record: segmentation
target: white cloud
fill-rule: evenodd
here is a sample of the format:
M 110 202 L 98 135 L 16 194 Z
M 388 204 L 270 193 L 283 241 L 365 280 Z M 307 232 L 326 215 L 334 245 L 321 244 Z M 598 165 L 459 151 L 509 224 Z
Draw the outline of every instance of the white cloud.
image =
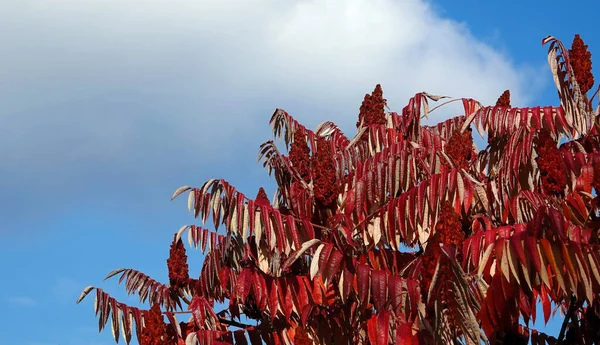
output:
M 15 305 L 26 307 L 31 307 L 36 305 L 37 303 L 33 298 L 24 296 L 14 296 L 8 298 L 8 302 Z
M 64 0 L 58 1 L 26 0 L 18 2 L 0 2 L 0 127 L 4 131 L 0 139 L 6 186 L 20 186 L 6 192 L 8 200 L 27 193 L 24 188 L 52 193 L 48 188 L 86 188 L 112 177 L 112 185 L 141 181 L 150 173 L 158 174 L 171 166 L 187 164 L 190 156 L 212 156 L 213 161 L 227 159 L 250 141 L 257 147 L 268 134 L 268 118 L 275 107 L 283 108 L 311 127 L 325 120 L 334 120 L 345 132 L 352 132 L 363 96 L 381 82 L 390 107 L 399 113 L 410 97 L 420 91 L 459 97 L 472 97 L 492 104 L 504 89 L 511 89 L 514 104 L 525 104 L 535 96 L 537 81 L 526 69 L 515 66 L 511 59 L 474 38 L 465 25 L 440 16 L 425 0 L 360 0 L 245 1 L 208 0 Z M 14 201 L 8 213 L 12 215 L 20 201 Z M 540 51 L 540 66 L 546 60 Z
M 529 96 L 525 78 L 509 59 L 474 38 L 464 25 L 438 16 L 425 1 L 364 0 L 244 1 L 141 1 L 62 0 L 64 1 L 27 1 L 2 9 L 4 30 L 0 37 L 6 52 L 0 68 L 4 77 L 3 91 L 18 97 L 2 99 L 12 109 L 37 108 L 42 112 L 44 107 L 101 95 L 125 97 L 145 94 L 148 103 L 173 100 L 178 96 L 199 97 L 206 106 L 214 108 L 229 103 L 238 112 L 257 96 L 269 108 L 286 104 L 271 104 L 281 95 L 328 107 L 358 108 L 362 94 L 371 90 L 376 83 L 382 83 L 387 96 L 400 109 L 409 96 L 419 91 L 476 97 L 490 103 L 506 88 L 511 88 L 517 101 L 526 102 Z M 126 119 L 108 118 L 120 125 L 115 136 L 121 137 L 135 129 L 138 119 L 130 115 Z M 342 122 L 353 123 L 354 112 L 344 115 Z M 206 122 L 210 116 L 198 110 L 197 116 Z M 87 128 L 92 135 L 100 136 L 100 128 Z M 172 121 L 182 120 L 174 111 Z M 77 116 L 62 114 L 59 118 Z

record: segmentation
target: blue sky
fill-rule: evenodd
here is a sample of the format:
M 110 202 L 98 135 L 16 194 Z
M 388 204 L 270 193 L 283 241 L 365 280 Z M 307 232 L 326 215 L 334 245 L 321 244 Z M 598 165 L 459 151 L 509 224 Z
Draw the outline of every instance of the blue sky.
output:
M 269 117 L 275 107 L 283 108 L 310 127 L 331 119 L 351 135 L 362 97 L 380 82 L 391 109 L 400 111 L 410 96 L 420 91 L 493 102 L 504 89 L 511 89 L 514 106 L 558 104 L 541 39 L 551 33 L 569 45 L 575 32 L 581 34 L 595 56 L 600 56 L 600 41 L 597 37 L 597 1 L 580 1 L 574 10 L 562 2 L 480 1 L 296 1 L 282 2 L 271 0 L 244 1 L 70 0 L 9 0 L 0 2 L 0 158 L 0 266 L 2 306 L 0 344 L 53 345 L 112 344 L 110 331 L 98 335 L 92 298 L 77 306 L 73 303 L 85 285 L 101 286 L 123 301 L 132 301 L 115 282 L 101 280 L 110 270 L 121 267 L 136 268 L 165 282 L 169 241 L 181 225 L 195 223 L 182 200 L 168 201 L 173 191 L 182 184 L 198 186 L 211 177 L 223 177 L 250 196 L 262 185 L 272 194 L 272 183 L 256 160 L 259 145 L 270 138 Z M 194 272 L 200 271 L 201 254 L 189 251 L 190 265 Z M 433 121 L 453 114 L 447 111 L 434 116 Z

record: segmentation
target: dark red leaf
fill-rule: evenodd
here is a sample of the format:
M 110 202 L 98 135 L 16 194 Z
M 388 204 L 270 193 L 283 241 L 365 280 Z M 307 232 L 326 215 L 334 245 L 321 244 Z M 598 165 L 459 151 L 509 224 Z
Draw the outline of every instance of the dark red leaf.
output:
M 412 330 L 409 324 L 405 323 L 402 323 L 397 327 L 396 332 L 395 344 L 410 345 L 416 345 L 413 341 L 414 337 L 412 333 Z
M 373 315 L 367 322 L 368 337 L 371 344 L 374 345 L 380 345 L 378 341 L 378 327 L 377 316 Z
M 323 275 L 324 281 L 326 285 L 338 273 L 341 262 L 343 258 L 343 254 L 336 249 L 334 249 L 329 256 Z M 321 254 L 324 252 L 322 250 Z
M 381 270 L 372 270 L 372 277 L 371 282 L 372 284 L 373 298 L 375 306 L 378 312 L 382 311 L 385 307 L 387 300 L 387 275 L 385 271 Z
M 235 340 L 235 344 L 238 345 L 247 345 L 247 339 L 245 335 L 245 331 L 241 330 L 236 330 L 238 331 L 234 331 L 233 334 Z
M 356 278 L 357 279 L 358 297 L 360 304 L 364 307 L 367 305 L 369 297 L 370 277 L 370 268 L 368 265 L 360 264 L 358 267 Z
M 384 311 L 379 312 L 377 319 L 377 336 L 378 344 L 380 344 L 384 345 L 388 344 L 389 320 L 389 312 L 386 310 L 382 310 Z

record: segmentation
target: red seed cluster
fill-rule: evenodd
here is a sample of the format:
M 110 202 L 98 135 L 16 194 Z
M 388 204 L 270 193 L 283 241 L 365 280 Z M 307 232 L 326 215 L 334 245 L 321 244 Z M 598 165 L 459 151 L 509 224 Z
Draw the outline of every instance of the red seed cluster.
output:
M 158 302 L 151 307 L 149 311 L 145 313 L 144 326 L 141 332 L 140 336 L 138 340 L 140 345 L 166 345 L 171 343 L 167 341 L 166 332 L 167 325 L 165 324 Z
M 180 239 L 176 241 L 176 234 L 170 248 L 170 255 L 167 261 L 168 270 L 170 285 L 173 289 L 177 290 L 186 286 L 189 282 L 189 268 L 188 268 L 186 251 L 183 243 Z
M 335 167 L 333 157 L 333 152 L 328 142 L 320 136 L 317 142 L 317 149 L 314 158 L 313 163 L 314 195 L 316 200 L 326 207 L 332 206 L 338 193 L 338 189 L 335 174 Z
M 442 208 L 434 231 L 439 235 L 439 241 L 445 245 L 450 244 L 460 247 L 464 241 L 465 237 L 460 219 L 460 215 L 455 212 L 454 208 L 450 202 L 446 201 L 442 204 Z
M 561 152 L 557 147 L 557 143 L 550 135 L 548 131 L 542 130 L 539 134 L 537 142 L 537 150 L 538 156 L 536 159 L 540 172 L 543 191 L 549 195 L 562 195 L 567 183 L 565 170 Z
M 386 124 L 385 113 L 385 107 L 387 103 L 386 99 L 383 98 L 383 92 L 380 84 L 377 84 L 374 90 L 371 95 L 366 94 L 360 108 L 359 118 L 357 123 L 357 127 L 359 127 L 362 121 L 364 126 L 368 126 L 374 124 Z
M 422 271 L 421 288 L 421 292 L 424 300 L 426 299 L 432 280 L 437 264 L 437 262 L 441 254 L 441 249 L 439 246 L 440 243 L 438 234 L 433 234 L 429 239 L 425 252 L 422 258 L 422 263 L 423 267 Z
M 475 158 L 475 153 L 473 149 L 473 143 L 472 132 L 470 129 L 466 130 L 462 133 L 457 129 L 451 136 L 446 144 L 445 148 L 445 152 L 454 162 L 456 167 L 464 169 L 468 169 L 472 160 Z
M 263 187 L 260 187 L 255 199 L 255 205 L 270 205 L 270 202 L 266 193 Z
M 449 245 L 453 245 L 460 248 L 465 238 L 459 214 L 455 212 L 454 208 L 450 202 L 445 201 L 442 205 L 435 229 L 429 240 L 422 260 L 423 266 L 423 272 L 421 284 L 422 289 L 422 293 L 426 296 L 440 256 L 442 254 L 440 244 Z M 442 272 L 442 275 L 446 273 Z
M 294 343 L 294 344 L 299 345 L 309 345 L 314 343 L 309 337 L 307 332 L 303 327 L 299 326 L 295 328 Z
M 291 163 L 294 168 L 300 175 L 302 179 L 306 182 L 310 182 L 310 167 L 311 163 L 310 158 L 310 149 L 306 141 L 304 131 L 300 130 L 296 130 L 294 134 L 294 139 L 291 145 L 289 156 Z
M 591 71 L 592 67 L 591 54 L 588 50 L 588 45 L 585 45 L 579 34 L 576 34 L 573 41 L 571 49 L 569 51 L 569 58 L 571 66 L 575 75 L 575 78 L 582 92 L 585 93 L 593 87 L 594 83 L 594 78 Z
M 511 107 L 510 100 L 510 91 L 506 89 L 498 99 L 496 103 L 496 106 L 507 107 Z

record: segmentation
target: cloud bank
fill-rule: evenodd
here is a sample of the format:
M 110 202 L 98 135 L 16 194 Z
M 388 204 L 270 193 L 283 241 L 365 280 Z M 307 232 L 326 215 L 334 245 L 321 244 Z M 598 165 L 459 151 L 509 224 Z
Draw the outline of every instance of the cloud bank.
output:
M 425 1 L 364 0 L 242 1 L 74 0 L 48 1 L 0 2 L 0 45 L 4 48 L 0 60 L 0 157 L 0 193 L 4 196 L 0 214 L 0 232 L 14 232 L 15 224 L 32 223 L 65 213 L 72 208 L 116 207 L 134 196 L 146 195 L 140 206 L 147 210 L 157 206 L 146 200 L 166 199 L 179 184 L 197 182 L 233 167 L 242 168 L 254 163 L 256 148 L 269 137 L 268 118 L 275 107 L 285 108 L 300 121 L 312 127 L 325 120 L 332 120 L 351 135 L 363 95 L 380 82 L 391 109 L 399 112 L 411 95 L 421 91 L 458 97 L 471 97 L 492 104 L 504 89 L 511 89 L 514 104 L 528 104 L 539 88 L 528 68 L 516 66 L 510 58 L 475 38 L 465 25 L 439 15 L 435 7 Z

